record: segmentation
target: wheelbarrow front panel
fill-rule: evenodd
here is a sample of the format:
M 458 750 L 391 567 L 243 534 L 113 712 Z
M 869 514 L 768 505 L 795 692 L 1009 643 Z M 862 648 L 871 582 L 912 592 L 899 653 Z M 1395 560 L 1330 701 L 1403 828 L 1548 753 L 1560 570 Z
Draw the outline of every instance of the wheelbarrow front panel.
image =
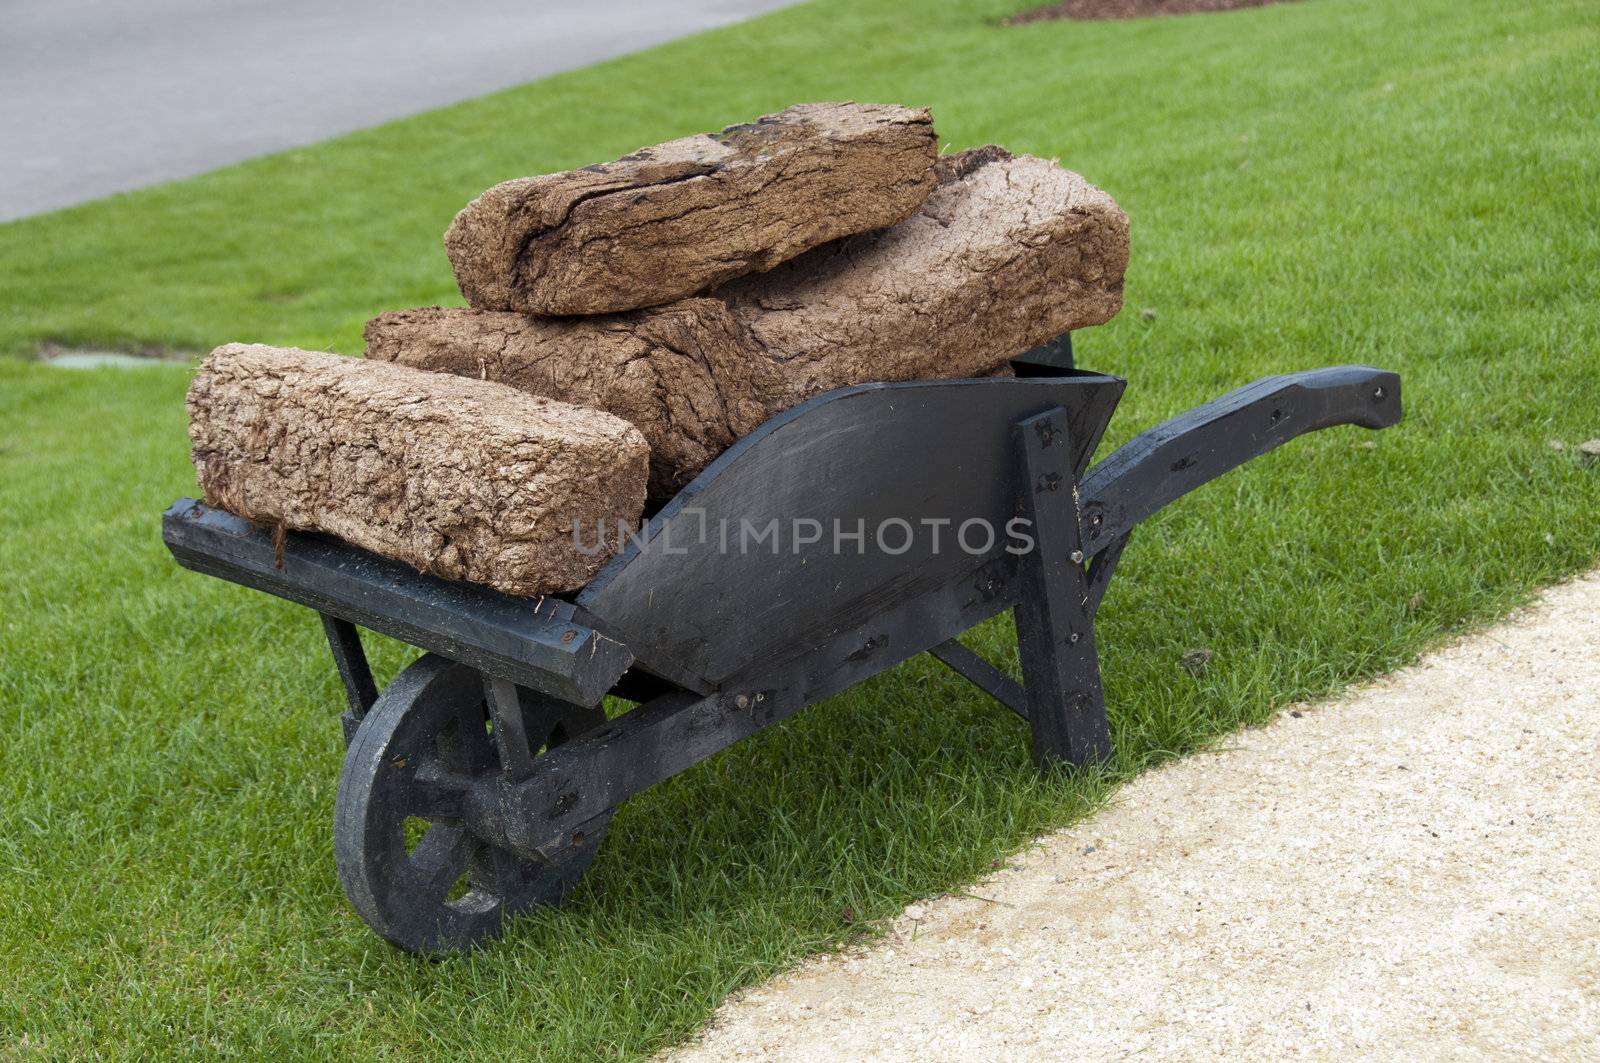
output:
M 609 636 L 622 640 L 644 666 L 695 689 L 708 690 L 765 663 L 780 662 L 940 588 L 974 583 L 978 573 L 1007 557 L 1008 525 L 1020 512 L 1010 459 L 1016 422 L 1056 406 L 1067 414 L 1075 475 L 1081 475 L 1124 388 L 1120 378 L 1083 373 L 1054 378 L 962 380 L 860 386 L 827 393 L 771 420 L 712 464 L 663 509 L 577 599 Z

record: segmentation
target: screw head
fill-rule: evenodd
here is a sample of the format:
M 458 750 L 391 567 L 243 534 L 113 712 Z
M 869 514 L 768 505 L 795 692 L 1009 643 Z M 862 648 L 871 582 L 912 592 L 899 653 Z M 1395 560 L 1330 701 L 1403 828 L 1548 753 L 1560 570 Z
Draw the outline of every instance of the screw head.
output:
M 1382 401 L 1386 396 L 1386 389 L 1381 386 L 1377 386 L 1373 392 L 1373 400 L 1376 402 Z
M 750 704 L 750 698 L 745 694 L 740 693 L 735 697 L 734 702 L 737 709 L 747 709 Z
M 1080 550 L 1073 550 L 1069 556 L 1073 564 L 1081 564 L 1084 560 L 1084 553 Z

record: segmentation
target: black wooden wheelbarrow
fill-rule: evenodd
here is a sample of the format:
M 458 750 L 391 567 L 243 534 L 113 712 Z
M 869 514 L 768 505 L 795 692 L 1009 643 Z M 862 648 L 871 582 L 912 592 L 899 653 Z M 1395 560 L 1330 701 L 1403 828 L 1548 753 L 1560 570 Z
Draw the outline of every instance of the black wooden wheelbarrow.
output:
M 730 449 L 651 518 L 584 590 L 567 598 L 515 599 L 479 587 L 436 579 L 328 537 L 291 533 L 279 540 L 248 522 L 185 498 L 166 511 L 163 537 L 180 564 L 306 605 L 320 613 L 348 699 L 345 758 L 336 798 L 334 837 L 339 876 L 355 909 L 380 935 L 408 951 L 461 949 L 499 932 L 506 917 L 535 905 L 559 903 L 586 870 L 619 803 L 769 725 L 919 653 L 927 651 L 1028 721 L 1039 766 L 1087 764 L 1111 751 L 1092 622 L 1133 526 L 1188 491 L 1303 433 L 1344 423 L 1387 428 L 1402 415 L 1398 375 L 1356 365 L 1265 378 L 1145 432 L 1085 472 L 1126 383 L 1073 368 L 1068 336 L 1013 362 L 1017 377 L 866 385 L 831 391 L 772 418 Z M 1022 685 L 956 641 L 961 633 L 1006 609 L 1015 610 Z M 378 694 L 364 655 L 357 626 L 391 635 L 428 651 Z M 639 705 L 609 721 L 601 706 L 608 694 Z

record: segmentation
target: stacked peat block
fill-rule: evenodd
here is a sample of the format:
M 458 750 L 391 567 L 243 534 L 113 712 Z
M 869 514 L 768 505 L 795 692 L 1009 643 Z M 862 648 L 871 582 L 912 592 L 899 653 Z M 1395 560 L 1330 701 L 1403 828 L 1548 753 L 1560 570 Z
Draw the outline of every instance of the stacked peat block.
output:
M 859 382 L 988 375 L 1032 346 L 1072 329 L 1105 322 L 1119 310 L 1128 250 L 1126 217 L 1109 196 L 1050 162 L 989 147 L 936 159 L 925 113 L 891 109 L 905 137 L 919 133 L 918 150 L 900 146 L 891 187 L 898 220 L 874 229 L 864 213 L 833 210 L 826 216 L 852 222 L 857 234 L 812 248 L 764 272 L 743 274 L 702 295 L 639 310 L 631 298 L 586 317 L 552 317 L 525 313 L 529 306 L 595 306 L 593 292 L 603 285 L 609 266 L 591 276 L 574 273 L 576 258 L 564 254 L 566 290 L 550 293 L 542 283 L 550 252 L 530 249 L 520 260 L 506 249 L 570 242 L 564 233 L 536 228 L 552 211 L 529 207 L 527 197 L 493 188 L 459 215 L 446 238 L 470 308 L 399 311 L 377 317 L 366 327 L 367 358 L 500 381 L 530 392 L 613 412 L 641 429 L 651 446 L 650 495 L 668 498 L 734 441 L 771 415 L 822 391 Z M 693 268 L 680 271 L 668 261 L 671 248 L 649 241 L 649 250 L 667 278 L 704 277 L 715 264 L 751 258 L 750 240 L 760 226 L 730 230 L 714 223 L 698 234 L 675 234 Z M 607 207 L 611 192 L 579 205 L 601 202 L 610 237 L 583 220 L 584 241 L 606 248 L 596 261 L 627 255 L 636 228 Z M 493 259 L 497 276 L 526 278 L 492 287 L 474 281 Z M 643 200 L 678 223 L 693 216 Z M 570 175 L 508 183 L 521 188 Z M 779 237 L 795 232 L 787 225 L 765 230 Z
M 820 392 L 860 382 L 993 375 L 1024 350 L 1072 329 L 1105 322 L 1118 311 L 1128 254 L 1127 218 L 1109 196 L 1050 162 L 986 147 L 939 158 L 928 112 L 885 105 L 819 104 L 795 107 L 747 125 L 645 148 L 610 164 L 498 184 L 467 206 L 449 227 L 444 243 L 468 308 L 427 308 L 382 314 L 366 328 L 367 361 L 235 345 L 214 352 L 190 392 L 196 464 L 209 501 L 259 521 L 328 532 L 436 574 L 481 582 L 515 594 L 569 591 L 581 586 L 606 559 L 577 550 L 572 526 L 637 521 L 647 501 L 669 498 L 731 444 L 769 417 Z
M 644 148 L 610 164 L 502 183 L 486 191 L 458 214 L 445 235 L 445 245 L 463 295 L 475 309 L 558 315 L 601 314 L 666 304 L 753 272 L 765 271 L 829 240 L 894 224 L 916 211 L 933 187 L 936 140 L 928 111 L 894 106 L 845 104 L 799 105 L 749 124 Z
M 584 584 L 599 562 L 576 547 L 571 534 L 571 520 L 605 521 L 607 527 L 637 520 L 643 504 L 648 446 L 636 428 L 609 414 L 534 396 L 504 385 L 373 364 L 332 354 L 232 343 L 213 351 L 189 388 L 192 458 L 208 503 L 274 526 L 325 532 L 442 577 L 485 583 L 512 594 L 535 594 Z

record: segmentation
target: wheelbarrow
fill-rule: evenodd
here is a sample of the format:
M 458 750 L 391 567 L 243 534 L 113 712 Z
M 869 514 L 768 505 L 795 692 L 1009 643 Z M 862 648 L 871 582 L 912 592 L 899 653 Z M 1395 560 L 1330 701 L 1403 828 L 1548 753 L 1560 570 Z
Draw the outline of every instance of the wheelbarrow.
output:
M 163 538 L 180 565 L 298 602 L 319 613 L 349 703 L 342 717 L 347 748 L 335 800 L 334 843 L 339 877 L 353 907 L 378 934 L 403 949 L 429 954 L 464 949 L 497 934 L 516 912 L 561 902 L 588 868 L 619 803 L 804 708 L 926 651 L 1028 722 L 1039 768 L 1086 765 L 1111 753 L 1093 621 L 1133 527 L 1185 493 L 1303 433 L 1345 423 L 1384 429 L 1402 416 L 1398 375 L 1359 365 L 1267 377 L 1148 430 L 1088 469 L 1126 382 L 1073 367 L 1069 335 L 1013 361 L 1014 377 L 859 385 L 831 391 L 773 417 L 728 450 L 646 521 L 580 593 L 527 600 L 429 576 L 324 535 L 272 532 L 187 498 L 164 513 Z M 1008 609 L 1015 613 L 1022 683 L 957 641 L 961 633 Z M 364 654 L 359 628 L 390 635 L 426 651 L 379 693 Z M 609 720 L 602 706 L 609 695 L 637 705 Z

